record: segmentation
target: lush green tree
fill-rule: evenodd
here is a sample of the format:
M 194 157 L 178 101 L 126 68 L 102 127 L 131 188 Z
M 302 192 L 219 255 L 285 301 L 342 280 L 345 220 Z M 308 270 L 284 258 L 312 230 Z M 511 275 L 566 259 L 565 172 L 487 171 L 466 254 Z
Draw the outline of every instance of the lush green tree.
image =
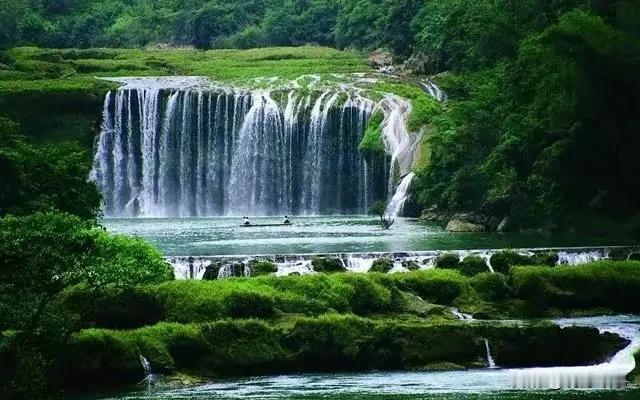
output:
M 0 394 L 5 398 L 9 396 L 39 398 L 49 395 L 58 385 L 54 361 L 72 333 L 79 328 L 77 322 L 79 317 L 61 304 L 62 293 L 76 284 L 96 297 L 105 289 L 110 293 L 125 292 L 140 284 L 159 283 L 172 279 L 174 275 L 169 265 L 165 263 L 158 251 L 141 240 L 109 235 L 91 221 L 87 221 L 69 214 L 49 212 L 20 217 L 8 216 L 0 219 L 0 334 L 5 341 L 5 331 L 15 332 L 7 343 L 0 343 L 0 358 L 5 357 L 11 366 L 0 379 L 6 383 L 0 390 Z
M 90 168 L 90 159 L 88 154 L 76 144 L 67 144 L 63 143 L 42 145 L 31 145 L 20 134 L 19 126 L 11 121 L 0 118 L 0 164 L 2 171 L 0 175 L 0 216 L 7 214 L 27 214 L 35 211 L 48 210 L 58 210 L 68 212 L 87 219 L 95 218 L 99 211 L 100 203 L 100 195 L 95 185 L 87 180 Z

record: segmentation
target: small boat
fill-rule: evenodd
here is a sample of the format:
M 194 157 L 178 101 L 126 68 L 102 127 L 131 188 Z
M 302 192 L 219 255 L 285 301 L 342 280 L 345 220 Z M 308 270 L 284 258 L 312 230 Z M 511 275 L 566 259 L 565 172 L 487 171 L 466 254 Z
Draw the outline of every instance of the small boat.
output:
M 271 227 L 286 226 L 290 226 L 293 224 L 276 223 L 278 224 L 244 224 L 238 225 L 241 227 Z

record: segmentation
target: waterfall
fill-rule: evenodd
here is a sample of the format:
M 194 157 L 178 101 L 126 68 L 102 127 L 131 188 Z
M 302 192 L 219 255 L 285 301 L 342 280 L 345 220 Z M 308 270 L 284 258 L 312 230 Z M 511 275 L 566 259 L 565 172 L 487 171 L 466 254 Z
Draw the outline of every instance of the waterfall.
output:
M 597 327 L 601 333 L 606 332 L 615 333 L 624 338 L 630 340 L 630 344 L 618 353 L 608 362 L 590 366 L 566 367 L 532 368 L 511 371 L 511 384 L 514 389 L 589 389 L 593 388 L 602 389 L 617 389 L 626 387 L 626 377 L 635 367 L 634 353 L 640 348 L 640 329 L 631 316 L 627 318 L 632 323 L 619 322 L 613 323 L 601 323 L 608 317 L 594 317 L 585 319 L 563 320 L 557 321 L 558 325 L 563 326 L 573 325 Z
M 461 312 L 460 310 L 452 306 L 451 310 L 452 314 L 459 320 L 467 321 L 471 321 L 474 320 L 473 316 L 469 314 Z
M 139 354 L 140 363 L 143 368 L 144 372 L 144 379 L 138 384 L 146 383 L 147 387 L 147 393 L 151 395 L 151 390 L 154 383 L 156 377 L 154 375 L 151 368 L 150 362 L 143 356 Z
M 431 96 L 439 102 L 443 102 L 447 100 L 447 95 L 434 83 L 430 80 L 426 80 L 428 81 L 422 82 L 420 84 L 425 91 Z
M 320 92 L 249 90 L 218 87 L 197 78 L 126 78 L 123 86 L 105 96 L 100 136 L 97 140 L 91 178 L 100 188 L 104 201 L 104 215 L 108 217 L 190 217 L 228 215 L 328 214 L 332 213 L 353 214 L 366 212 L 376 193 L 388 186 L 384 165 L 370 165 L 358 149 L 371 114 L 379 105 L 385 113 L 384 135 L 393 170 L 405 176 L 410 170 L 413 157 L 411 147 L 414 143 L 404 127 L 410 108 L 407 102 L 394 96 L 388 96 L 379 104 L 363 97 L 358 92 L 340 88 Z
M 484 339 L 484 341 L 486 352 L 486 356 L 487 364 L 489 369 L 496 369 L 497 367 L 493 358 L 490 351 L 490 347 L 488 339 Z
M 393 218 L 394 218 L 400 215 L 404 209 L 405 204 L 408 199 L 409 195 L 409 190 L 411 186 L 412 181 L 415 175 L 412 171 L 404 177 L 401 181 L 397 188 L 395 193 L 392 198 L 387 207 L 386 214 Z
M 144 371 L 145 377 L 147 377 L 152 374 L 151 366 L 149 362 L 144 356 L 140 355 L 139 356 L 139 357 L 141 365 L 142 366 Z

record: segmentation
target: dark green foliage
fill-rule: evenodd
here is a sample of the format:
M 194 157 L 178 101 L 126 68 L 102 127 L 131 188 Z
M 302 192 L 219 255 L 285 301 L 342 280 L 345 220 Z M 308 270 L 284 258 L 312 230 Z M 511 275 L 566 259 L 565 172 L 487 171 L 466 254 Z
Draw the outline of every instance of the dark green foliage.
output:
M 449 253 L 438 256 L 435 263 L 437 268 L 451 269 L 455 268 L 460 264 L 460 258 L 457 254 Z
M 248 320 L 220 321 L 198 325 L 162 324 L 132 331 L 86 330 L 74 336 L 67 353 L 67 386 L 74 387 L 118 382 L 125 383 L 143 379 L 143 372 L 138 365 L 138 354 L 144 354 L 156 371 L 187 371 L 210 376 L 219 376 L 281 373 L 285 372 L 410 369 L 424 368 L 437 363 L 448 362 L 471 367 L 483 362 L 485 353 L 483 337 L 490 338 L 498 364 L 513 366 L 548 365 L 581 365 L 603 360 L 623 346 L 620 340 L 608 335 L 600 336 L 594 328 L 559 328 L 548 323 L 529 327 L 510 325 L 461 324 L 457 323 L 429 324 L 388 319 L 369 320 L 351 316 L 329 315 L 315 318 L 297 318 L 285 325 Z M 529 342 L 536 348 L 535 352 L 527 350 Z M 579 347 L 570 344 L 581 343 Z
M 494 253 L 490 259 L 490 263 L 495 272 L 499 272 L 505 274 L 507 274 L 512 266 L 517 266 L 532 265 L 536 264 L 532 257 L 520 254 L 514 251 L 507 250 Z
M 470 276 L 474 276 L 481 273 L 489 271 L 486 261 L 482 258 L 477 256 L 469 256 L 464 258 L 460 264 L 456 267 L 463 275 Z
M 515 297 L 526 301 L 532 312 L 538 314 L 550 307 L 567 310 L 571 309 L 604 307 L 621 312 L 632 312 L 640 301 L 640 270 L 637 262 L 630 261 L 610 262 L 603 261 L 581 266 L 559 266 L 555 268 L 537 267 L 513 267 L 509 280 Z
M 504 1 L 488 2 L 455 1 L 429 2 L 423 9 L 422 31 L 418 37 L 424 51 L 438 53 L 445 65 L 459 73 L 441 82 L 450 95 L 447 114 L 436 121 L 437 129 L 428 139 L 432 155 L 430 164 L 420 173 L 418 184 L 423 203 L 454 211 L 480 209 L 500 218 L 509 214 L 513 226 L 543 226 L 553 229 L 588 229 L 590 221 L 624 221 L 637 212 L 640 187 L 633 178 L 639 170 L 632 151 L 638 144 L 632 127 L 639 125 L 638 114 L 628 107 L 640 98 L 640 80 L 630 72 L 638 68 L 640 50 L 637 29 L 631 29 L 629 20 L 639 24 L 636 2 L 624 0 L 608 2 L 556 2 L 528 1 L 515 7 Z M 600 234 L 606 224 L 598 223 Z
M 484 300 L 491 301 L 499 301 L 507 299 L 510 294 L 506 276 L 500 273 L 483 272 L 474 276 L 470 281 L 471 285 L 480 295 Z
M 385 258 L 379 258 L 374 261 L 370 270 L 368 271 L 371 272 L 388 273 L 393 267 L 393 261 L 389 259 Z
M 420 269 L 420 266 L 414 261 L 410 260 L 406 260 L 402 262 L 402 266 L 410 271 L 415 271 Z
M 121 304 L 123 300 L 141 302 L 139 294 L 130 292 L 140 284 L 159 283 L 173 278 L 173 272 L 155 249 L 141 240 L 109 235 L 92 221 L 86 221 L 69 214 L 49 212 L 20 217 L 6 216 L 0 219 L 0 331 L 16 330 L 9 362 L 15 365 L 7 376 L 9 395 L 36 398 L 59 389 L 58 374 L 53 368 L 70 334 L 88 321 L 116 327 L 138 326 L 155 322 L 162 317 L 154 317 L 148 303 L 142 303 L 142 309 Z M 79 285 L 80 300 L 65 292 L 73 285 Z M 118 299 L 107 306 L 101 302 L 103 296 Z
M 234 318 L 263 317 L 267 317 L 273 314 L 274 303 L 272 297 L 258 292 L 244 291 L 232 291 L 222 299 L 222 305 L 228 315 Z
M 546 252 L 542 253 L 535 253 L 532 257 L 532 259 L 536 265 L 554 266 L 559 262 L 559 257 L 557 253 L 553 252 Z
M 256 276 L 267 275 L 272 274 L 277 272 L 277 266 L 274 262 L 266 260 L 253 260 L 249 263 L 249 267 L 251 272 L 251 276 Z
M 345 272 L 346 268 L 343 263 L 339 258 L 319 257 L 315 257 L 312 261 L 313 270 L 317 272 L 328 273 Z
M 156 249 L 139 239 L 110 235 L 91 222 L 84 221 L 77 217 L 60 213 L 37 213 L 26 217 L 7 217 L 0 219 L 0 308 L 0 327 L 31 330 L 36 328 L 49 313 L 55 318 L 60 309 L 51 309 L 51 304 L 64 289 L 79 284 L 86 285 L 85 290 L 96 291 L 109 287 L 122 291 L 133 289 L 136 285 L 158 283 L 173 279 L 173 271 Z
M 16 124 L 0 117 L 0 174 L 0 216 L 8 214 L 26 214 L 38 211 L 58 210 L 74 214 L 87 219 L 95 218 L 99 211 L 100 195 L 95 185 L 87 180 L 90 168 L 89 154 L 76 145 L 66 144 L 31 145 L 19 134 L 20 130 Z

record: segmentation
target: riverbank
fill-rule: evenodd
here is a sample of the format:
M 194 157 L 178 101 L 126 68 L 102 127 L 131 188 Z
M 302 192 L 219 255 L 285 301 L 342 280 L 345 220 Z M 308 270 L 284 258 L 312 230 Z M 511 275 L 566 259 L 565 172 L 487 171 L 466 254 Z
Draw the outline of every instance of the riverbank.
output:
M 494 362 L 502 367 L 526 367 L 588 365 L 606 361 L 628 343 L 614 334 L 602 333 L 592 327 L 560 327 L 548 322 L 508 322 L 514 319 L 568 315 L 590 315 L 640 312 L 640 261 L 602 261 L 586 265 L 547 267 L 536 266 L 512 267 L 505 274 L 484 272 L 469 278 L 455 269 L 440 269 L 393 274 L 370 273 L 366 274 L 340 273 L 282 277 L 268 276 L 206 281 L 173 281 L 158 285 L 141 286 L 129 291 L 86 292 L 81 288 L 68 290 L 60 304 L 65 313 L 76 316 L 83 329 L 73 336 L 58 360 L 64 365 L 66 387 L 77 389 L 103 385 L 117 387 L 141 381 L 145 373 L 140 363 L 140 355 L 147 359 L 155 372 L 167 375 L 184 374 L 211 377 L 273 374 L 293 372 L 396 370 L 448 370 L 488 367 L 488 346 Z

